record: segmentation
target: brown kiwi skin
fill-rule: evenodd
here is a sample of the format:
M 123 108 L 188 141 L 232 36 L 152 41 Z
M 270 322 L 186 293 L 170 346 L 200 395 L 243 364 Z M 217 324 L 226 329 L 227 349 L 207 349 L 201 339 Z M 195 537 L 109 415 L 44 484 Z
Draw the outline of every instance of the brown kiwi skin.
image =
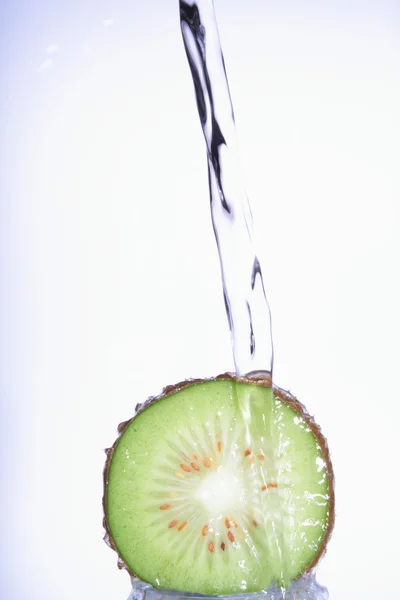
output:
M 251 373 L 246 376 L 240 376 L 227 372 L 214 378 L 204 379 L 190 379 L 165 387 L 159 396 L 148 398 L 144 403 L 136 405 L 134 417 L 119 424 L 118 429 L 118 437 L 111 448 L 106 449 L 106 461 L 103 474 L 104 482 L 104 489 L 102 502 L 104 515 L 103 524 L 105 531 L 104 542 L 119 554 L 107 522 L 107 497 L 108 475 L 113 454 L 121 436 L 130 423 L 146 408 L 172 394 L 192 385 L 215 380 L 231 380 L 236 382 L 253 384 L 267 387 L 271 387 L 271 376 L 265 372 L 257 372 Z M 307 424 L 314 435 L 317 441 L 327 468 L 329 496 L 330 504 L 328 514 L 328 521 L 324 539 L 317 553 L 311 563 L 307 566 L 299 577 L 304 573 L 308 573 L 313 570 L 325 553 L 333 530 L 335 518 L 335 508 L 334 473 L 327 442 L 314 418 L 308 413 L 304 405 L 297 400 L 291 393 L 280 388 L 273 384 L 274 395 L 301 416 Z M 118 555 L 118 568 L 126 570 L 133 577 L 138 577 Z

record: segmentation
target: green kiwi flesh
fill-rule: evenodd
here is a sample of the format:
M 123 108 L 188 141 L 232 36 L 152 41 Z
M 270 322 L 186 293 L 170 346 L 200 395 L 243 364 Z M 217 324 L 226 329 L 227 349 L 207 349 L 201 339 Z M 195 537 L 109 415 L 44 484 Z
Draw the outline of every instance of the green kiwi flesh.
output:
M 166 389 L 163 395 L 144 404 L 134 418 L 122 425 L 119 438 L 108 452 L 105 474 L 104 506 L 107 541 L 118 553 L 122 565 L 132 574 L 156 587 L 206 594 L 230 594 L 265 590 L 273 581 L 284 587 L 315 565 L 324 551 L 333 526 L 334 503 L 333 474 L 327 446 L 318 426 L 294 397 L 280 389 L 270 387 L 270 380 L 237 379 L 228 374 L 211 380 L 188 381 Z

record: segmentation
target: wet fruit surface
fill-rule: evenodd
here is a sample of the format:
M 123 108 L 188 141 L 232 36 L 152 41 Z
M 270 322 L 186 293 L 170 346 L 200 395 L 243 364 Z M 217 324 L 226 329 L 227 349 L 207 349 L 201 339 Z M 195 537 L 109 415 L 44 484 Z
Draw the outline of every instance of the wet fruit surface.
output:
M 112 543 L 131 572 L 155 586 L 211 594 L 236 593 L 266 589 L 274 580 L 286 585 L 314 563 L 323 549 L 331 526 L 333 506 L 333 493 L 330 463 L 325 442 L 318 429 L 295 401 L 286 402 L 268 387 L 251 383 L 241 383 L 230 378 L 198 382 L 173 392 L 143 409 L 125 428 L 110 454 L 106 474 L 105 506 L 107 526 Z

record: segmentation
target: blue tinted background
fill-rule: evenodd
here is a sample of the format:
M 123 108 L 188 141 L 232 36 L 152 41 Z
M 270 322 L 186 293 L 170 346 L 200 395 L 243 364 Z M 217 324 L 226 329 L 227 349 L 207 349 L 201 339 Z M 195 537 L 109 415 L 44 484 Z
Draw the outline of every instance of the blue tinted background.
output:
M 1 232 L 1 437 L 2 495 L 1 597 L 10 600 L 122 599 L 128 596 L 128 577 L 116 569 L 116 556 L 102 543 L 102 450 L 114 441 L 117 424 L 132 415 L 135 404 L 166 385 L 191 376 L 208 376 L 233 368 L 221 292 L 218 263 L 209 214 L 205 153 L 179 27 L 177 0 L 52 2 L 7 0 L 1 4 L 1 154 L 0 166 Z M 398 562 L 398 420 L 399 308 L 400 4 L 383 0 L 320 2 L 302 1 L 218 0 L 216 6 L 235 110 L 244 172 L 254 215 L 258 248 L 272 310 L 276 355 L 276 382 L 296 394 L 315 414 L 329 440 L 337 476 L 337 529 L 318 574 L 334 599 L 369 600 L 396 595 Z

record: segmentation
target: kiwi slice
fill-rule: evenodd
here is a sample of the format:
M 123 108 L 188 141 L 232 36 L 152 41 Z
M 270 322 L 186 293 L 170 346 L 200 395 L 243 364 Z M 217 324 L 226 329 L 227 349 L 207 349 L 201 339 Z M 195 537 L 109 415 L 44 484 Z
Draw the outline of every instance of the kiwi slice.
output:
M 318 427 L 302 405 L 290 394 L 271 385 L 271 379 L 236 378 L 229 373 L 210 380 L 191 380 L 166 388 L 161 396 L 151 399 L 139 407 L 134 418 L 119 427 L 120 436 L 107 454 L 104 497 L 106 540 L 118 552 L 121 566 L 140 579 L 157 587 L 204 594 L 230 594 L 265 590 L 274 582 L 284 587 L 316 564 L 324 551 L 333 526 L 334 510 L 333 473 L 326 442 Z

